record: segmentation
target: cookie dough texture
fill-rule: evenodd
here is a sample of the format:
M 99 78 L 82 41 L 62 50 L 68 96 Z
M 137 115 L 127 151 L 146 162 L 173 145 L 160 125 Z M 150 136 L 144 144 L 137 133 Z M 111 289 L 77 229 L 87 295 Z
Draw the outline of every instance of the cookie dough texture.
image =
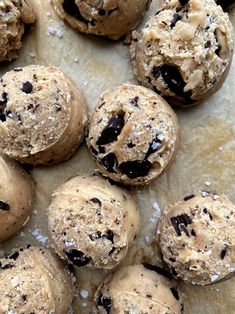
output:
M 22 44 L 21 40 L 24 33 L 25 24 L 32 24 L 35 20 L 35 15 L 32 9 L 32 0 L 4 0 L 0 2 L 0 61 L 11 60 L 16 58 L 18 50 L 21 48 Z
M 96 0 L 53 0 L 54 7 L 57 13 L 73 27 L 84 33 L 106 36 L 116 40 L 129 31 L 135 28 L 148 8 L 150 0 L 102 0 L 104 1 Z
M 47 67 L 35 65 L 31 65 L 23 68 L 17 68 L 5 74 L 0 81 L 0 149 L 6 154 L 12 158 L 23 162 L 35 164 L 51 164 L 56 163 L 62 160 L 68 159 L 82 140 L 87 120 L 86 104 L 81 93 L 75 86 L 71 80 L 62 73 L 60 69 L 53 67 Z
M 138 79 L 142 84 L 153 89 L 165 98 L 173 105 L 188 106 L 202 101 L 219 89 L 226 77 L 232 60 L 233 50 L 233 35 L 232 26 L 229 20 L 228 14 L 223 12 L 222 8 L 216 4 L 214 0 L 192 0 L 186 1 L 169 0 L 164 1 L 160 9 L 155 15 L 151 17 L 144 29 L 139 34 L 133 33 L 133 42 L 131 46 L 131 53 L 135 72 Z
M 173 273 L 172 274 L 190 284 L 203 285 L 211 284 L 228 278 L 234 275 L 235 267 L 235 207 L 228 199 L 225 195 L 216 195 L 203 192 L 196 195 L 189 196 L 166 209 L 160 222 L 160 243 L 164 259 Z
M 134 199 L 124 190 L 111 184 L 102 177 L 93 176 L 89 177 L 75 176 L 59 187 L 53 194 L 52 200 L 48 212 L 49 228 L 55 249 L 62 258 L 67 260 L 79 267 L 85 266 L 97 268 L 111 269 L 119 263 L 126 255 L 129 248 L 132 244 L 139 229 L 140 217 Z
M 34 313 L 40 314 L 51 313 L 63 314 L 67 313 L 73 298 L 73 293 L 71 277 L 61 262 L 57 257 L 48 250 L 44 248 L 33 247 L 29 247 L 13 253 L 0 261 L 0 313 L 15 313 L 19 314 Z
M 122 314 L 126 313 L 133 314 L 142 314 L 146 313 L 151 314 L 178 314 L 183 312 L 183 306 L 180 293 L 177 288 L 169 279 L 166 272 L 160 268 L 147 264 L 142 265 L 138 265 L 123 267 L 112 274 L 103 282 L 96 293 L 95 298 L 99 313 L 106 314 Z
M 121 182 L 132 185 L 140 185 L 148 183 L 161 174 L 174 158 L 177 150 L 179 139 L 179 128 L 177 118 L 175 114 L 167 103 L 158 95 L 149 89 L 139 86 L 125 84 L 113 90 L 105 92 L 100 98 L 98 104 L 91 118 L 88 138 L 87 140 L 88 146 L 97 162 L 99 171 L 104 175 Z
M 6 157 L 0 154 L 0 242 L 4 241 L 10 238 L 24 226 L 27 222 L 31 214 L 31 210 L 34 193 L 34 186 L 32 181 L 29 175 L 21 168 L 17 164 Z

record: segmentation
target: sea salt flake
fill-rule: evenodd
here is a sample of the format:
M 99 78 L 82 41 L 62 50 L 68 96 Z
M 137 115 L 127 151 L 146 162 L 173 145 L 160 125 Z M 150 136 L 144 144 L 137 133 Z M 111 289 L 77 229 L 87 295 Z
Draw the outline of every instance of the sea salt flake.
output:
M 80 293 L 80 294 L 83 299 L 87 299 L 87 298 L 89 294 L 89 292 L 85 290 L 81 290 Z

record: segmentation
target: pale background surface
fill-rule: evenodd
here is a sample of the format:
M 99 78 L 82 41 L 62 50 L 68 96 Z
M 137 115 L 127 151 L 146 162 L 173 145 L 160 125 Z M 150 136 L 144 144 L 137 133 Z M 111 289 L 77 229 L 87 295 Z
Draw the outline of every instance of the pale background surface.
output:
M 223 88 L 204 103 L 194 108 L 186 110 L 177 110 L 181 127 L 181 144 L 177 158 L 167 173 L 163 175 L 148 187 L 136 190 L 137 201 L 141 212 L 142 229 L 136 244 L 123 264 L 130 264 L 146 262 L 161 264 L 158 248 L 152 242 L 156 229 L 158 217 L 157 203 L 162 211 L 166 205 L 184 197 L 184 196 L 200 189 L 204 189 L 226 193 L 233 202 L 235 202 L 235 129 L 234 125 L 235 115 L 235 61 Z M 83 36 L 63 23 L 54 13 L 47 0 L 34 0 L 37 13 L 37 22 L 32 31 L 28 33 L 24 39 L 24 46 L 17 61 L 0 66 L 0 74 L 17 66 L 21 66 L 35 63 L 39 64 L 59 66 L 68 75 L 82 88 L 87 99 L 90 111 L 94 108 L 101 92 L 124 82 L 135 82 L 131 68 L 128 47 L 119 42 L 117 43 L 90 36 Z M 60 164 L 56 166 L 35 168 L 31 171 L 36 184 L 36 199 L 34 205 L 34 212 L 29 223 L 22 233 L 0 246 L 0 254 L 27 243 L 38 245 L 42 243 L 50 245 L 47 237 L 46 209 L 50 201 L 52 191 L 61 183 L 71 176 L 77 173 L 88 174 L 92 173 L 95 165 L 84 143 L 69 161 Z M 181 288 L 185 297 L 185 314 L 235 314 L 235 278 L 224 283 L 205 288 L 188 286 L 181 283 Z M 102 279 L 108 274 L 102 271 L 89 271 L 85 269 L 77 270 L 77 277 L 79 285 L 78 296 L 81 290 L 90 291 L 87 299 L 78 298 L 74 302 L 74 312 L 82 314 L 94 313 L 92 301 L 93 293 Z M 153 0 L 150 11 L 146 16 L 155 12 L 161 1 Z M 235 9 L 229 13 L 235 24 Z M 47 30 L 56 31 L 57 35 L 49 35 Z

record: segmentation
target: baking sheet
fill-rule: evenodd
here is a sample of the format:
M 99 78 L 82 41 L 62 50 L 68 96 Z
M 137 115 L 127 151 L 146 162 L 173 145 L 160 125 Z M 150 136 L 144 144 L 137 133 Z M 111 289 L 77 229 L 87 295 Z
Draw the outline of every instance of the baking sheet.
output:
M 153 242 L 160 211 L 168 204 L 180 199 L 184 196 L 200 189 L 222 192 L 226 193 L 231 200 L 235 203 L 235 129 L 234 125 L 235 117 L 235 62 L 233 62 L 229 75 L 222 89 L 201 105 L 185 110 L 177 109 L 181 127 L 181 143 L 177 158 L 169 170 L 148 187 L 136 189 L 137 202 L 141 212 L 141 231 L 134 246 L 122 264 L 132 264 L 144 262 L 162 265 L 158 246 Z M 37 22 L 33 28 L 27 32 L 19 57 L 15 62 L 0 64 L 0 75 L 17 66 L 22 66 L 30 64 L 41 64 L 58 66 L 82 88 L 86 97 L 90 112 L 94 108 L 101 92 L 125 82 L 136 82 L 133 76 L 128 47 L 121 42 L 114 42 L 91 36 L 83 36 L 65 24 L 56 16 L 48 0 L 33 0 L 37 14 Z M 69 161 L 50 167 L 37 167 L 30 171 L 36 183 L 36 197 L 33 208 L 32 218 L 26 227 L 12 239 L 0 245 L 0 256 L 12 249 L 29 243 L 33 244 L 51 246 L 47 234 L 46 210 L 50 201 L 52 192 L 57 186 L 76 173 L 83 174 L 92 174 L 95 165 L 84 143 Z M 235 314 L 235 278 L 226 282 L 208 287 L 196 287 L 180 284 L 185 300 L 185 314 Z M 79 269 L 76 273 L 78 287 L 73 307 L 74 313 L 79 314 L 95 313 L 92 301 L 94 292 L 102 279 L 107 276 L 108 271 L 103 271 Z M 153 0 L 150 10 L 146 15 L 145 20 L 149 14 L 155 12 L 161 1 Z M 235 9 L 230 11 L 231 20 L 235 26 Z M 86 290 L 89 294 L 86 298 Z

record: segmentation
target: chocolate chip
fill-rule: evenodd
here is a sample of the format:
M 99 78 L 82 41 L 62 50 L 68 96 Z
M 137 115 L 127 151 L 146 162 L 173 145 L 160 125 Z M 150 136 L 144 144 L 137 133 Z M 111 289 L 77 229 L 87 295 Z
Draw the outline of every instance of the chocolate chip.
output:
M 211 41 L 209 40 L 205 43 L 204 48 L 210 48 L 211 46 Z
M 227 250 L 225 247 L 221 252 L 220 256 L 222 260 L 225 258 L 227 251 Z
M 170 288 L 171 291 L 176 300 L 179 301 L 180 299 L 178 291 L 176 287 L 174 287 Z
M 15 267 L 11 264 L 8 264 L 2 265 L 1 261 L 0 263 L 0 269 L 4 270 L 5 269 L 9 269 Z
M 117 159 L 114 153 L 111 153 L 105 156 L 105 157 L 101 159 L 101 162 L 106 169 L 110 172 L 114 173 L 116 172 L 115 169 L 118 163 Z
M 82 267 L 86 265 L 91 261 L 91 257 L 86 257 L 83 252 L 73 249 L 69 249 L 71 250 L 64 250 L 64 252 L 69 259 L 69 260 L 73 262 L 73 264 L 77 266 L 78 267 Z
M 193 194 L 189 195 L 188 195 L 184 197 L 184 201 L 187 201 L 195 197 L 195 195 Z
M 117 247 L 113 246 L 109 253 L 109 256 L 111 256 L 114 252 L 116 249 L 116 248 Z
M 192 236 L 196 237 L 196 234 L 194 229 L 192 229 L 191 234 Z
M 9 211 L 10 209 L 10 205 L 9 204 L 5 202 L 0 200 L 0 210 Z
M 85 19 L 82 15 L 77 5 L 76 4 L 75 0 L 64 0 L 62 4 L 64 11 L 68 14 L 76 18 L 82 22 L 85 22 L 83 23 L 88 24 L 89 22 L 89 20 Z
M 24 93 L 28 94 L 31 93 L 33 89 L 33 85 L 28 81 L 27 80 L 24 84 L 23 82 L 22 89 L 21 89 Z
M 102 237 L 104 237 L 111 242 L 114 243 L 114 234 L 112 230 L 108 230 Z
M 173 266 L 172 268 L 171 266 L 171 272 L 174 277 L 177 277 L 178 275 L 178 274 Z
M 110 119 L 106 127 L 102 132 L 100 137 L 99 138 L 96 143 L 98 145 L 105 145 L 112 142 L 117 140 L 118 135 L 120 134 L 122 129 L 124 125 L 124 113 L 113 116 L 111 119 Z
M 186 227 L 190 224 L 192 223 L 192 221 L 190 217 L 186 214 L 183 214 L 170 218 L 172 225 L 174 228 L 178 236 L 181 236 L 183 231 L 189 238 L 189 234 L 188 231 Z
M 190 0 L 179 0 L 179 1 L 182 6 L 187 4 L 189 1 Z
M 94 203 L 99 205 L 101 208 L 102 202 L 97 198 L 93 198 L 89 200 Z
M 170 27 L 173 28 L 174 28 L 177 22 L 182 19 L 182 15 L 181 15 L 177 13 L 176 12 L 173 16 L 173 19 L 172 19 Z
M 174 66 L 168 65 L 164 64 L 166 65 L 161 66 L 160 69 L 161 74 L 166 84 L 170 90 L 178 96 L 182 97 L 186 99 L 190 98 L 192 93 L 190 92 L 192 91 L 184 92 L 184 88 L 186 85 L 185 81 L 184 81 L 178 68 Z
M 204 213 L 209 215 L 210 220 L 213 220 L 213 218 L 210 212 L 205 208 L 203 210 Z
M 159 135 L 158 133 L 153 140 L 149 145 L 149 147 L 145 157 L 147 159 L 149 156 L 150 155 L 152 154 L 161 148 L 162 139 Z
M 98 13 L 100 16 L 104 16 L 106 13 L 106 11 L 105 10 L 101 8 L 102 9 L 99 9 Z
M 176 263 L 176 259 L 172 258 L 169 258 L 170 261 L 174 263 L 175 261 Z
M 12 253 L 12 254 L 7 256 L 6 258 L 16 260 L 18 258 L 19 254 L 19 252 L 15 251 L 17 252 Z
M 16 72 L 20 72 L 24 70 L 23 69 L 18 67 L 19 68 L 14 68 L 15 73 Z
M 124 173 L 128 178 L 133 179 L 140 177 L 144 177 L 144 176 L 148 175 L 149 172 L 151 168 L 151 163 L 147 160 L 137 160 L 133 161 L 129 161 L 121 163 L 119 167 L 122 173 Z
M 131 142 L 127 144 L 128 148 L 134 148 L 136 145 Z
M 104 154 L 105 154 L 106 150 L 105 151 L 105 147 L 101 146 L 98 146 L 99 153 Z
M 6 120 L 5 110 L 8 100 L 8 94 L 5 92 L 3 92 L 2 95 L 2 100 L 0 100 L 0 121 L 5 122 Z
M 138 107 L 138 105 L 139 97 L 137 96 L 133 98 L 130 102 L 131 104 L 137 107 Z
M 111 310 L 111 307 L 112 303 L 111 298 L 110 298 L 103 296 L 102 292 L 99 297 L 97 302 L 98 306 L 102 306 L 106 311 L 107 314 L 109 314 Z
M 170 273 L 165 269 L 157 266 L 146 263 L 141 264 L 147 269 L 154 271 L 159 274 L 165 277 L 170 280 L 172 279 L 172 277 Z
M 97 20 L 95 19 L 93 19 L 90 21 L 89 22 L 92 26 L 96 26 L 97 22 Z
M 22 296 L 21 296 L 24 302 L 27 300 L 27 296 L 23 294 Z

